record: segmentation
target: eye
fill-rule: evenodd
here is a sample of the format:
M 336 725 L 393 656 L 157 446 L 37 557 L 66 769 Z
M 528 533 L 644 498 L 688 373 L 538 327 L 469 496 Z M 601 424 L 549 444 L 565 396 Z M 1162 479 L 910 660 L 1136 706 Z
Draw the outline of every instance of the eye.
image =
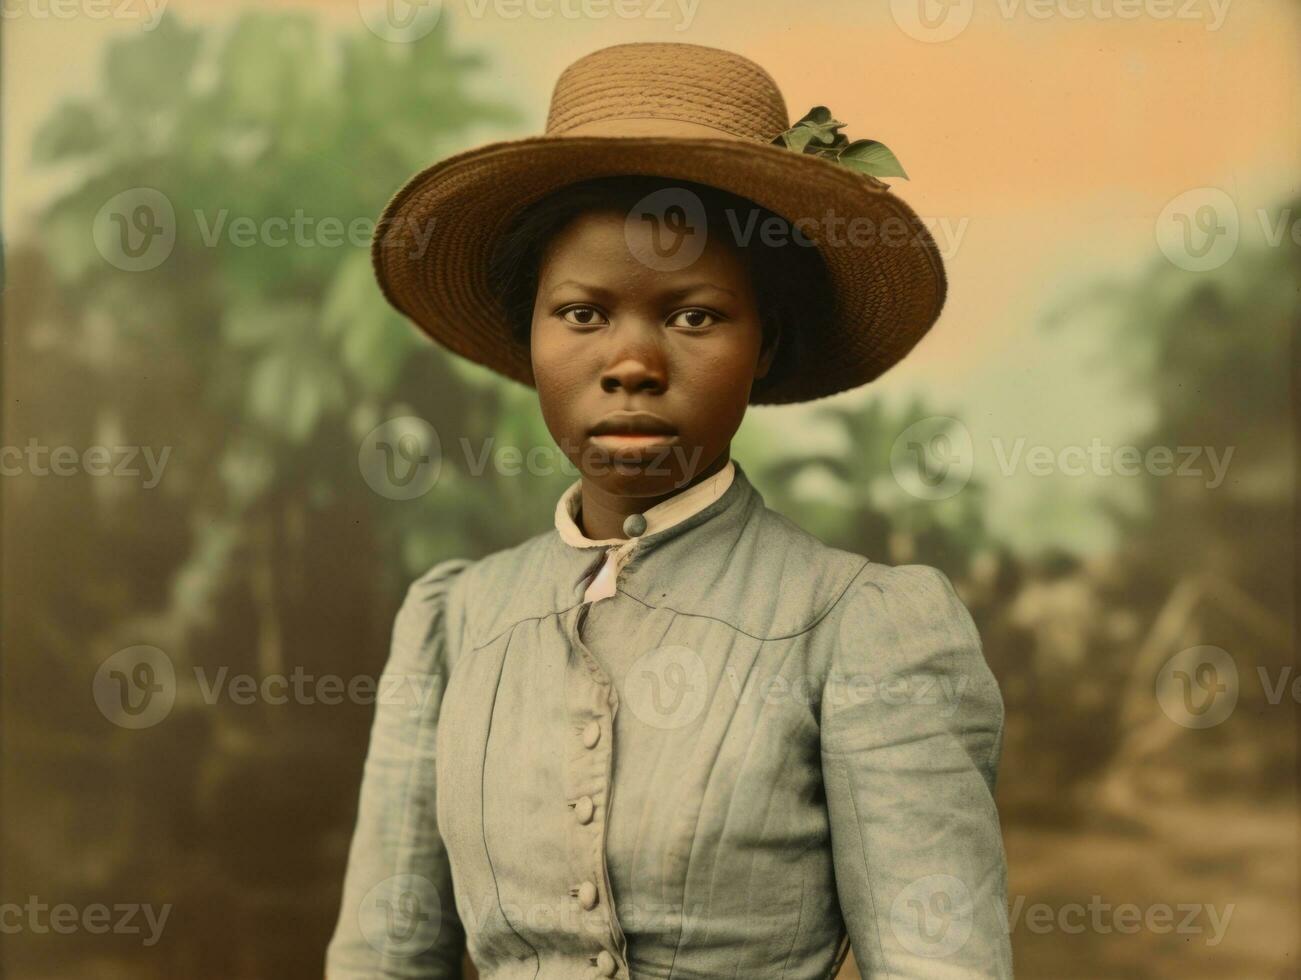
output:
M 709 310 L 701 308 L 692 308 L 680 311 L 672 316 L 669 321 L 669 325 L 696 329 L 710 326 L 717 322 L 721 317 Z
M 594 307 L 586 305 L 574 305 L 558 311 L 565 321 L 574 325 L 587 326 L 599 325 L 607 322 L 601 312 Z

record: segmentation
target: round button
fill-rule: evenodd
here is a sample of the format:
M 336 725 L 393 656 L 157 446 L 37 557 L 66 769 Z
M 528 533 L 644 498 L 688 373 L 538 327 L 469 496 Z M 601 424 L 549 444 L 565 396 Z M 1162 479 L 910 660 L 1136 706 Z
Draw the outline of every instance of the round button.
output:
M 623 524 L 624 533 L 631 537 L 637 537 L 645 533 L 647 526 L 646 518 L 641 514 L 633 514 L 626 518 Z
M 603 950 L 597 955 L 595 963 L 598 977 L 614 977 L 617 965 L 613 956 L 608 952 Z
M 594 721 L 590 721 L 582 730 L 582 740 L 585 747 L 589 749 L 594 748 L 600 739 L 601 731 L 598 722 Z
M 595 810 L 594 803 L 590 797 L 584 796 L 577 800 L 574 808 L 575 816 L 579 823 L 585 825 L 590 823 L 593 818 Z
M 591 911 L 596 905 L 598 900 L 597 887 L 590 881 L 581 883 L 578 889 L 578 900 L 583 909 Z

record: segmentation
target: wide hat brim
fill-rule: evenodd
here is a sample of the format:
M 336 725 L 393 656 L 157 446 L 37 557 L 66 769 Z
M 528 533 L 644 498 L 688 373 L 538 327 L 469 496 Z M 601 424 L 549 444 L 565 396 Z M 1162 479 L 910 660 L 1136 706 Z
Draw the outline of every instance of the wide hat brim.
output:
M 494 244 L 522 209 L 562 186 L 596 177 L 637 174 L 700 182 L 740 195 L 787 219 L 820 248 L 835 292 L 832 321 L 797 324 L 804 334 L 801 367 L 754 388 L 753 404 L 795 403 L 824 397 L 866 384 L 903 358 L 934 324 L 944 304 L 947 286 L 943 262 L 932 236 L 917 214 L 883 183 L 823 159 L 775 145 L 733 139 L 644 136 L 539 136 L 483 146 L 445 159 L 416 174 L 391 198 L 377 225 L 371 249 L 376 277 L 387 300 L 443 347 L 524 384 L 535 386 L 528 347 L 515 342 L 500 303 L 489 286 L 487 271 Z

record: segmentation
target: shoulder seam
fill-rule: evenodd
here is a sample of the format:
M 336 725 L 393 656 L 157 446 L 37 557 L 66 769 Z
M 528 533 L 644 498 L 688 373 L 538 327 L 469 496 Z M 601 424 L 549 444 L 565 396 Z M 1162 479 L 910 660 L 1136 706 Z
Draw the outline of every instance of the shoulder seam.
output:
M 620 588 L 618 592 L 639 603 L 649 609 L 664 609 L 681 616 L 705 619 L 720 623 L 740 634 L 762 642 L 771 642 L 794 638 L 810 631 L 825 619 L 838 604 L 861 574 L 864 568 L 871 564 L 870 559 L 862 558 L 863 563 L 847 581 L 839 593 L 819 612 L 814 615 L 805 625 L 787 633 L 767 636 L 757 636 L 726 620 L 708 614 L 685 611 L 667 605 L 655 606 Z

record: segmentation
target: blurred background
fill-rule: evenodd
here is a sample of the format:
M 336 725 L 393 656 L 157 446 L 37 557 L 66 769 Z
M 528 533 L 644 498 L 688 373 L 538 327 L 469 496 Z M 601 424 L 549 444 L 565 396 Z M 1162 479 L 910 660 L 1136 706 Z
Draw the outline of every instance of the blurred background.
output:
M 590 49 L 627 40 L 676 40 L 727 47 L 760 61 L 781 84 L 794 120 L 816 103 L 897 152 L 912 180 L 891 183 L 927 220 L 948 263 L 952 289 L 942 321 L 907 361 L 867 388 L 807 406 L 752 409 L 732 449 L 769 503 L 829 543 L 886 562 L 936 564 L 954 581 L 977 621 L 1008 709 L 999 796 L 1010 868 L 1009 919 L 1019 978 L 1277 978 L 1298 975 L 1298 880 L 1295 452 L 1301 193 L 1298 183 L 1301 5 L 1289 0 L 861 0 L 427 1 L 5 0 L 3 20 L 3 765 L 0 774 L 0 967 L 9 978 L 317 978 L 335 917 L 378 673 L 406 583 L 439 559 L 482 556 L 544 530 L 572 473 L 555 464 L 519 468 L 510 453 L 551 446 L 532 393 L 428 345 L 381 300 L 368 265 L 371 222 L 408 175 L 455 150 L 540 131 L 558 70 Z

